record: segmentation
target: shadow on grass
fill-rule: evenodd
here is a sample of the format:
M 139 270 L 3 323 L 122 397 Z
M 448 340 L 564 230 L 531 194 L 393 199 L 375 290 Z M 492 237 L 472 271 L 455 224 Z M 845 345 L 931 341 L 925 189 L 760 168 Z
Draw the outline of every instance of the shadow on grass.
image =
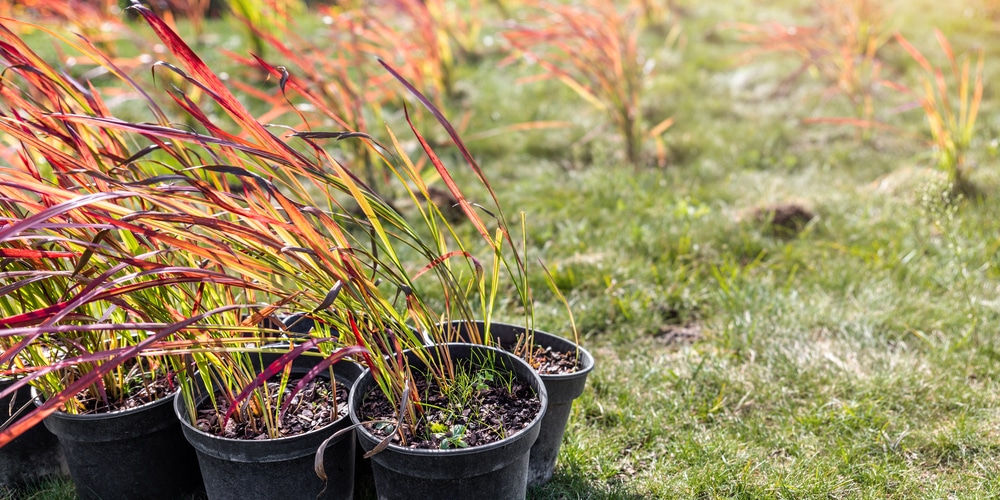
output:
M 637 493 L 631 489 L 628 485 L 620 483 L 608 484 L 589 478 L 579 472 L 568 471 L 564 469 L 558 469 L 552 481 L 546 485 L 529 489 L 526 498 L 531 500 L 580 499 L 633 500 L 646 500 L 652 497 Z M 370 476 L 359 480 L 355 485 L 354 500 L 373 500 L 377 497 L 373 480 Z
M 0 500 L 75 500 L 77 496 L 72 482 L 68 477 L 50 476 L 30 483 L 17 485 L 0 485 Z
M 0 485 L 0 500 L 78 500 L 78 496 L 72 478 L 65 476 L 51 476 L 32 482 L 16 486 L 8 485 Z M 207 494 L 202 490 L 179 498 L 176 500 L 208 500 Z
M 636 492 L 629 484 L 617 481 L 611 482 L 606 482 L 586 476 L 578 470 L 567 470 L 567 468 L 557 468 L 556 472 L 551 481 L 545 485 L 529 489 L 527 498 L 531 500 L 595 499 L 616 500 L 646 500 L 654 497 Z
M 645 500 L 652 497 L 635 492 L 626 483 L 607 483 L 587 477 L 578 471 L 568 471 L 564 469 L 558 469 L 552 481 L 544 486 L 533 488 L 528 491 L 527 498 L 533 500 L 578 499 Z M 5 486 L 0 489 L 0 500 L 75 500 L 77 496 L 72 482 L 69 478 L 57 477 L 37 482 L 20 489 L 16 489 Z M 373 481 L 368 476 L 367 481 L 361 481 L 356 487 L 354 498 L 358 500 L 376 499 Z M 203 500 L 207 498 L 203 492 L 184 497 L 180 500 Z

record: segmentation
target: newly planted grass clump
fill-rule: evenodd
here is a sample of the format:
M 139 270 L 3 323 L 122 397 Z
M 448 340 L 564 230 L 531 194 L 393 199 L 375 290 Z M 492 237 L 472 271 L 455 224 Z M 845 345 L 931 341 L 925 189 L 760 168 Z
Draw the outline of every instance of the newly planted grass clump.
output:
M 984 74 L 985 54 L 983 48 L 979 48 L 974 73 L 970 70 L 971 59 L 967 53 L 961 59 L 957 58 L 948 40 L 941 31 L 935 30 L 935 37 L 949 63 L 950 78 L 946 76 L 946 70 L 932 65 L 923 54 L 901 35 L 897 34 L 895 38 L 920 66 L 924 73 L 920 80 L 923 92 L 915 91 L 900 85 L 894 86 L 905 93 L 916 95 L 924 114 L 929 128 L 938 168 L 947 173 L 949 180 L 958 192 L 971 192 L 968 177 L 969 164 L 967 157 L 975 136 L 977 120 L 984 90 Z M 950 90 L 949 79 L 954 87 Z
M 653 140 L 657 146 L 657 156 L 660 166 L 665 166 L 665 153 L 661 137 L 675 122 L 670 116 L 647 125 L 644 113 L 642 96 L 646 93 L 645 85 L 648 75 L 655 67 L 655 60 L 646 58 L 638 45 L 640 31 L 638 6 L 628 5 L 624 12 L 613 2 L 600 1 L 580 6 L 541 2 L 530 4 L 532 17 L 504 31 L 503 36 L 515 50 L 511 59 L 523 59 L 542 68 L 539 79 L 555 78 L 569 87 L 588 103 L 609 117 L 623 145 L 626 161 L 638 168 L 642 162 L 643 144 Z M 663 43 L 669 46 L 677 41 L 680 32 L 675 28 Z
M 481 364 L 464 361 L 457 364 L 453 385 L 447 391 L 447 397 L 442 397 L 436 381 L 425 373 L 414 372 L 414 388 L 421 394 L 420 398 L 427 406 L 406 437 L 394 438 L 395 426 L 390 424 L 377 425 L 372 429 L 374 434 L 412 448 L 441 449 L 464 448 L 498 442 L 518 432 L 529 425 L 536 416 L 541 404 L 531 387 L 515 379 L 512 374 L 495 368 L 492 362 Z M 394 413 L 396 406 L 377 391 L 366 395 L 360 410 L 362 420 L 375 420 Z
M 548 4 L 509 2 L 442 2 L 312 6 L 253 32 L 265 50 L 256 54 L 239 19 L 205 19 L 196 44 L 191 18 L 116 20 L 149 50 L 108 37 L 89 44 L 65 31 L 65 19 L 33 18 L 65 41 L 23 23 L 34 14 L 11 5 L 0 43 L 0 336 L 2 373 L 31 379 L 48 401 L 34 417 L 4 426 L 4 441 L 52 411 L 119 399 L 121 393 L 156 392 L 152 378 L 133 375 L 168 373 L 179 387 L 216 387 L 217 405 L 201 407 L 219 422 L 256 416 L 260 433 L 310 399 L 294 395 L 302 375 L 323 378 L 349 358 L 377 372 L 367 387 L 387 404 L 368 444 L 384 453 L 419 437 L 436 453 L 473 450 L 484 436 L 510 430 L 470 410 L 491 388 L 517 393 L 518 379 L 505 370 L 462 369 L 429 353 L 400 354 L 424 341 L 423 331 L 453 319 L 511 323 L 572 339 L 575 332 L 597 363 L 571 410 L 551 482 L 529 489 L 528 498 L 990 498 L 1000 495 L 1000 371 L 996 362 L 1000 261 L 997 156 L 996 26 L 988 5 L 890 2 L 672 3 L 661 2 Z M 71 480 L 59 479 L 1 492 L 11 498 L 77 498 Z M 292 359 L 315 361 L 315 369 L 287 371 Z M 275 321 L 290 316 L 309 319 L 312 329 Z M 450 193 L 452 201 L 431 203 L 435 189 Z M 742 26 L 742 42 L 719 26 Z M 535 77 L 559 82 L 522 85 Z M 628 168 L 658 162 L 666 168 Z
M 854 117 L 846 122 L 865 128 L 873 127 L 875 97 L 881 77 L 883 63 L 880 58 L 880 52 L 891 37 L 886 25 L 892 14 L 878 2 L 867 0 L 853 0 L 848 2 L 818 1 L 811 6 L 812 25 L 788 25 L 778 22 L 758 24 L 738 24 L 731 25 L 742 33 L 741 41 L 755 46 L 740 56 L 747 61 L 771 53 L 786 54 L 796 59 L 800 65 L 775 88 L 775 96 L 788 93 L 798 80 L 808 73 L 818 77 L 826 87 L 824 93 L 829 96 L 840 95 L 850 103 Z

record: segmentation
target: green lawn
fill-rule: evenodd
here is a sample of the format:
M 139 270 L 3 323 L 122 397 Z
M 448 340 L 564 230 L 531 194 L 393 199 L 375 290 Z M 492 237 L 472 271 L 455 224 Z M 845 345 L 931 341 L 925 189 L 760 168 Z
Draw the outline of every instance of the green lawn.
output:
M 553 482 L 530 493 L 529 498 L 987 498 L 1000 496 L 1000 293 L 1000 223 L 998 149 L 1000 100 L 991 85 L 1000 68 L 999 11 L 972 0 L 957 8 L 930 2 L 891 2 L 888 22 L 939 64 L 945 63 L 932 34 L 936 22 L 960 53 L 982 45 L 986 52 L 986 91 L 977 131 L 969 154 L 973 192 L 951 195 L 945 174 L 935 169 L 922 111 L 891 111 L 906 100 L 887 88 L 876 93 L 876 115 L 903 130 L 877 132 L 865 143 L 852 127 L 803 123 L 802 118 L 850 116 L 850 109 L 838 94 L 824 96 L 825 85 L 807 72 L 785 93 L 774 95 L 775 88 L 797 65 L 779 55 L 736 66 L 734 57 L 747 47 L 718 25 L 727 21 L 761 22 L 772 19 L 810 23 L 809 2 L 727 2 L 682 2 L 683 40 L 674 50 L 659 49 L 664 34 L 651 31 L 641 38 L 646 54 L 657 61 L 644 102 L 651 121 L 673 116 L 677 122 L 665 135 L 670 165 L 665 168 L 625 165 L 620 142 L 599 113 L 557 82 L 518 84 L 517 79 L 539 68 L 497 67 L 498 53 L 460 67 L 457 85 L 466 99 L 450 113 L 472 110 L 468 134 L 530 120 L 567 120 L 570 128 L 513 133 L 469 143 L 510 213 L 527 214 L 529 255 L 544 258 L 571 305 L 584 343 L 598 361 L 583 397 L 576 402 Z M 549 332 L 570 335 L 561 306 L 540 280 L 536 285 L 536 324 Z M 816 216 L 800 230 L 786 231 L 760 222 L 763 207 L 797 204 Z M 886 74 L 915 85 L 916 67 L 898 45 L 885 48 Z M 71 485 L 57 483 L 24 498 L 72 498 Z M 217 68 L 227 62 L 210 42 L 201 50 Z

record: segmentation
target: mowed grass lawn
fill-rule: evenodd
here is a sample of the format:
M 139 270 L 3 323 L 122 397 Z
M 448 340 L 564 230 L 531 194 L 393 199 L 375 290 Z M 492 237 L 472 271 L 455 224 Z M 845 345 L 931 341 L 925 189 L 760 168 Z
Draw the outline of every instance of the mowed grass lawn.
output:
M 654 167 L 652 144 L 647 144 L 648 161 L 637 167 L 625 163 L 622 144 L 604 115 L 557 82 L 519 83 L 520 77 L 539 73 L 539 67 L 497 65 L 503 54 L 492 52 L 456 71 L 461 103 L 448 102 L 452 116 L 471 111 L 467 135 L 530 120 L 572 122 L 568 128 L 489 134 L 468 142 L 510 213 L 525 212 L 530 256 L 543 258 L 571 305 L 584 344 L 598 360 L 583 397 L 576 402 L 552 484 L 530 491 L 530 498 L 986 498 L 1000 497 L 1000 293 L 1000 145 L 1000 101 L 993 85 L 1000 70 L 1000 7 L 987 0 L 884 2 L 886 30 L 898 29 L 937 65 L 948 67 L 932 30 L 940 27 L 958 54 L 985 49 L 985 94 L 968 160 L 972 189 L 956 195 L 935 163 L 924 114 L 896 90 L 880 86 L 875 93 L 875 117 L 897 128 L 866 133 L 856 127 L 804 121 L 809 118 L 854 116 L 848 102 L 810 71 L 783 85 L 799 62 L 777 53 L 738 65 L 737 56 L 750 47 L 722 23 L 778 21 L 808 25 L 817 23 L 812 2 L 726 2 L 679 2 L 680 40 L 666 48 L 667 30 L 649 30 L 640 37 L 644 55 L 655 62 L 644 95 L 644 111 L 653 123 L 672 116 L 676 122 L 664 135 L 668 167 Z M 919 89 L 918 65 L 891 40 L 882 50 L 883 76 Z M 540 280 L 536 285 L 536 324 L 549 332 L 571 335 L 562 307 Z M 765 223 L 770 213 L 795 206 L 815 217 L 790 229 Z M 41 486 L 31 498 L 73 497 L 69 483 Z M 221 72 L 231 63 L 209 42 L 198 50 Z M 231 38 L 234 25 L 215 22 L 220 46 Z

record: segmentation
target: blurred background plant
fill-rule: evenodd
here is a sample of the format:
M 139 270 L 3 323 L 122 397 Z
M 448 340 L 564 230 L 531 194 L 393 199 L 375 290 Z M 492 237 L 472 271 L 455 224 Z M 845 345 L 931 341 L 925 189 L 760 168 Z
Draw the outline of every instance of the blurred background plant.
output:
M 852 0 L 845 2 L 826 0 L 819 0 L 812 5 L 811 13 L 814 24 L 809 26 L 789 25 L 778 22 L 768 22 L 759 24 L 727 23 L 722 26 L 740 31 L 740 41 L 755 46 L 741 54 L 740 59 L 745 63 L 770 54 L 785 54 L 798 60 L 799 66 L 777 85 L 772 96 L 785 95 L 803 75 L 810 74 L 825 84 L 824 99 L 837 95 L 847 100 L 854 112 L 851 118 L 813 118 L 807 121 L 849 124 L 856 127 L 859 139 L 866 141 L 871 138 L 871 130 L 878 125 L 874 121 L 874 100 L 882 78 L 882 63 L 879 58 L 881 50 L 891 38 L 891 29 L 886 28 L 886 20 L 890 17 L 881 3 L 873 0 Z
M 229 0 L 229 6 L 232 11 L 245 25 L 252 48 L 253 53 L 260 56 L 264 55 L 268 45 L 265 39 L 265 35 L 274 35 L 285 30 L 293 18 L 305 11 L 305 4 L 303 0 Z
M 924 113 L 930 134 L 937 168 L 946 173 L 953 189 L 958 193 L 970 194 L 974 190 L 968 179 L 968 173 L 972 165 L 968 160 L 968 154 L 976 137 L 976 124 L 984 91 L 984 72 L 985 52 L 981 47 L 976 52 L 976 63 L 973 71 L 969 52 L 957 57 L 946 36 L 939 30 L 934 30 L 934 36 L 948 63 L 947 69 L 934 65 L 913 45 L 898 32 L 895 36 L 897 41 L 920 67 L 920 86 L 915 88 L 892 82 L 886 84 L 916 99 Z
M 900 33 L 893 33 L 886 20 L 891 16 L 880 3 L 869 0 L 854 0 L 845 3 L 820 0 L 813 7 L 815 24 L 811 26 L 793 26 L 775 22 L 759 24 L 729 23 L 725 25 L 741 31 L 740 40 L 756 46 L 742 53 L 741 60 L 750 61 L 771 53 L 793 54 L 800 62 L 799 67 L 777 85 L 773 95 L 785 95 L 803 74 L 814 73 L 827 87 L 825 95 L 839 94 L 849 101 L 855 116 L 844 118 L 831 117 L 807 118 L 806 123 L 827 123 L 849 125 L 856 128 L 859 138 L 866 142 L 872 140 L 872 130 L 882 129 L 905 134 L 903 130 L 875 117 L 875 102 L 879 87 L 889 88 L 916 99 L 916 107 L 908 103 L 892 108 L 882 100 L 880 108 L 896 112 L 914 107 L 922 108 L 929 128 L 937 168 L 944 172 L 958 191 L 971 189 L 967 179 L 967 153 L 975 136 L 975 125 L 983 93 L 984 50 L 979 49 L 974 71 L 968 53 L 958 59 L 944 34 L 935 28 L 935 38 L 948 62 L 947 68 L 934 65 Z M 900 83 L 901 75 L 883 75 L 883 51 L 894 40 L 917 64 L 921 71 L 919 88 Z
M 648 125 L 643 115 L 642 100 L 647 79 L 655 68 L 656 60 L 646 58 L 639 50 L 638 40 L 640 32 L 638 18 L 642 8 L 634 3 L 621 7 L 614 2 L 606 1 L 591 2 L 586 5 L 564 4 L 540 1 L 530 3 L 529 13 L 501 33 L 514 50 L 506 63 L 522 60 L 529 65 L 538 65 L 543 71 L 535 79 L 558 79 L 596 109 L 607 113 L 621 140 L 627 161 L 637 169 L 642 163 L 642 148 L 647 139 L 654 141 L 657 151 L 657 165 L 665 167 L 666 153 L 662 136 L 674 123 L 673 118 L 666 118 Z M 674 24 L 662 44 L 672 48 L 680 39 L 680 25 Z
M 128 41 L 143 46 L 142 37 L 132 31 L 125 19 L 124 11 L 119 0 L 78 1 L 74 0 L 31 0 L 24 2 L 13 2 L 5 16 L 15 19 L 29 20 L 51 27 L 58 27 L 83 36 L 91 43 L 99 47 L 106 56 L 112 59 L 118 58 L 126 46 L 122 41 Z M 14 29 L 33 31 L 34 27 L 27 25 L 15 25 Z

